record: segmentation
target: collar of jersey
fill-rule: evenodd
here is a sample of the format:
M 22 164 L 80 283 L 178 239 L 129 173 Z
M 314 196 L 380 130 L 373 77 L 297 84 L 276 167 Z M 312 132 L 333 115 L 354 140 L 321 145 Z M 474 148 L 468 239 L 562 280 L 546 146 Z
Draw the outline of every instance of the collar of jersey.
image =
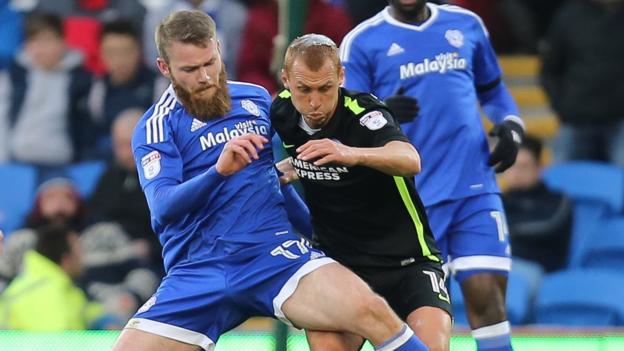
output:
M 431 25 L 435 21 L 437 17 L 439 12 L 437 6 L 430 3 L 426 4 L 429 9 L 431 13 L 430 17 L 420 25 L 413 25 L 409 24 L 399 21 L 392 16 L 389 11 L 390 6 L 387 6 L 383 11 L 383 18 L 390 24 L 408 29 L 418 31 L 423 31 Z

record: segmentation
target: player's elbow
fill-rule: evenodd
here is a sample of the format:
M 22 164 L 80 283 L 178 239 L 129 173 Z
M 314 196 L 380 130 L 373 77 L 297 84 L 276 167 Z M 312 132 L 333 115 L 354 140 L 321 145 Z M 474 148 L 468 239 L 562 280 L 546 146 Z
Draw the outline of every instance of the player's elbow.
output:
M 421 172 L 421 162 L 419 154 L 416 150 L 411 144 L 407 144 L 406 149 L 403 155 L 405 159 L 404 163 L 404 167 L 402 176 L 407 177 L 412 177 Z

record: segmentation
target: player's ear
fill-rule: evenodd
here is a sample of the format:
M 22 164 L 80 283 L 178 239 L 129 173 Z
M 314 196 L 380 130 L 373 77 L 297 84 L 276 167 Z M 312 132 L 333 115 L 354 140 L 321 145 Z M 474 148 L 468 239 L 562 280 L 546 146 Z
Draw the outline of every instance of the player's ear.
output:
M 280 76 L 282 83 L 286 89 L 290 90 L 289 84 L 288 81 L 288 77 L 286 72 L 285 69 L 282 68 Z
M 159 70 L 165 77 L 170 78 L 171 78 L 170 70 L 168 65 L 165 61 L 165 60 L 159 57 L 158 59 L 157 57 L 157 66 Z
M 338 80 L 339 86 L 343 86 L 344 82 L 345 72 L 345 67 L 341 65 L 339 69 L 338 76 Z

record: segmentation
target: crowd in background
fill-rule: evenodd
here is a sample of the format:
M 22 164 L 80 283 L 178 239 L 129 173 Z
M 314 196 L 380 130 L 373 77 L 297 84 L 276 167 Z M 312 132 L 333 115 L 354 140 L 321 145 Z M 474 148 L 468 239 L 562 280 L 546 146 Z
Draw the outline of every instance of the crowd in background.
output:
M 38 168 L 38 185 L 32 210 L 19 230 L 5 234 L 4 252 L 0 257 L 0 292 L 20 273 L 42 265 L 59 277 L 66 277 L 87 293 L 83 298 L 99 302 L 103 318 L 85 318 L 83 324 L 65 324 L 76 327 L 119 327 L 153 292 L 163 273 L 159 242 L 151 229 L 149 211 L 139 184 L 130 143 L 135 123 L 169 84 L 159 75 L 155 63 L 157 52 L 153 37 L 157 23 L 172 11 L 195 8 L 210 14 L 215 20 L 228 77 L 261 85 L 274 94 L 280 87 L 273 61 L 277 44 L 279 9 L 278 0 L 0 0 L 0 163 L 25 163 Z M 556 161 L 575 159 L 602 159 L 624 167 L 624 70 L 619 69 L 624 52 L 624 11 L 617 0 L 540 1 L 536 0 L 441 0 L 473 10 L 483 18 L 498 54 L 526 53 L 543 55 L 542 80 L 550 101 L 562 124 L 555 145 Z M 564 196 L 548 191 L 539 178 L 542 142 L 528 137 L 515 165 L 505 177 L 510 190 L 504 197 L 512 235 L 512 245 L 521 258 L 537 263 L 545 271 L 559 270 L 565 263 L 565 247 L 571 223 L 571 206 Z M 387 6 L 386 0 L 306 0 L 298 31 L 325 34 L 339 44 L 347 31 Z M 64 170 L 68 164 L 96 159 L 108 163 L 91 197 L 83 199 Z M 522 223 L 533 222 L 543 219 L 543 234 Z M 3 294 L 17 300 L 19 289 L 7 289 Z M 66 242 L 58 248 L 50 242 Z M 38 325 L 31 328 L 51 329 Z

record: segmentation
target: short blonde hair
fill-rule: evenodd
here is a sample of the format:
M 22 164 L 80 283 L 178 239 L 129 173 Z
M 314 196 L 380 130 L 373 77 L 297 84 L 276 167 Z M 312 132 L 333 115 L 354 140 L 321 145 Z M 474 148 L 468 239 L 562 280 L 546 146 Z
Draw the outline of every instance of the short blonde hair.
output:
M 330 59 L 339 72 L 341 65 L 337 45 L 331 39 L 324 35 L 311 33 L 304 35 L 295 39 L 288 47 L 285 56 L 284 63 L 284 67 L 286 71 L 290 70 L 296 58 L 303 57 L 305 65 L 313 71 L 318 71 L 323 65 L 327 59 Z

